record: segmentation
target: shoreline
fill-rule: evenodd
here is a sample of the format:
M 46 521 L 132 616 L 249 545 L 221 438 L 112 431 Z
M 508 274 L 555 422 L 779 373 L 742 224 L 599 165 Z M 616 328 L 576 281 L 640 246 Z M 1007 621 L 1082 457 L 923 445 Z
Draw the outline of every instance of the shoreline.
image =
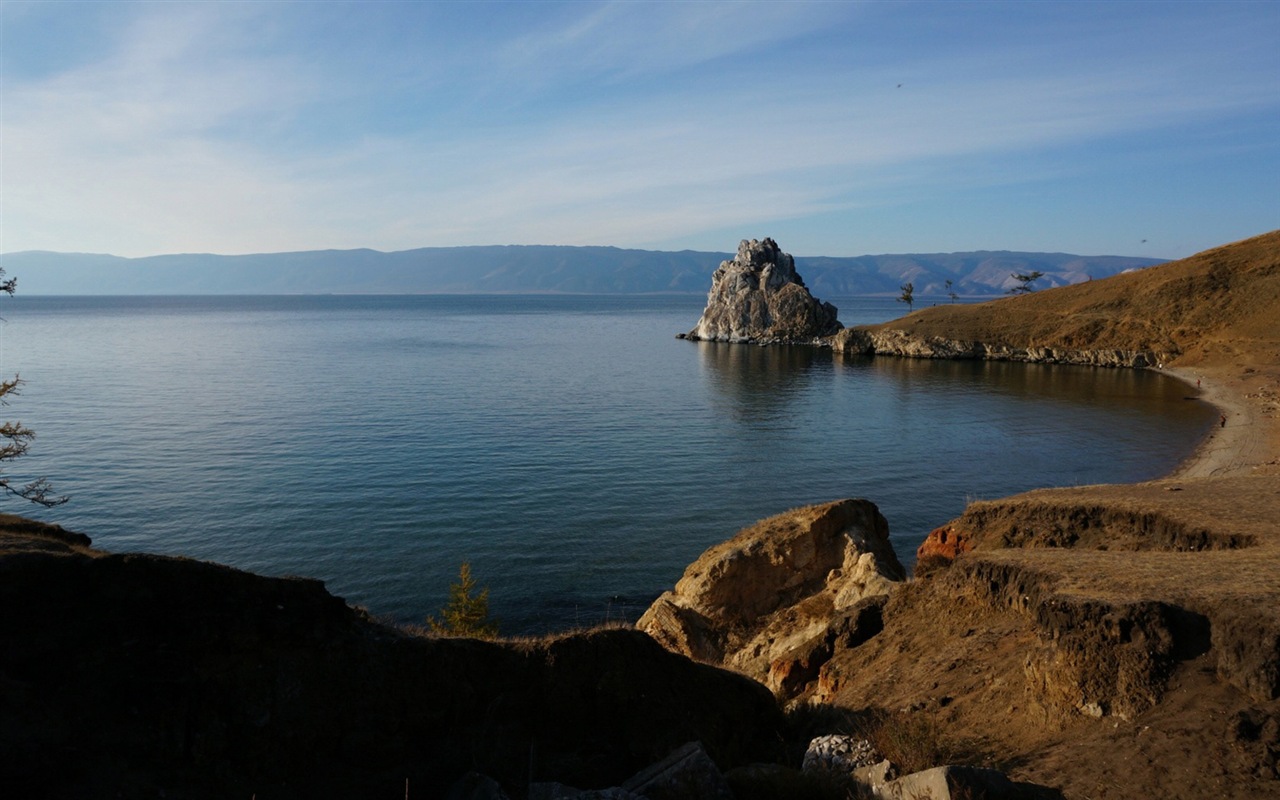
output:
M 1280 470 L 1273 469 L 1280 460 L 1280 448 L 1277 444 L 1277 426 L 1274 417 L 1265 413 L 1260 403 L 1251 403 L 1245 375 L 1270 383 L 1274 378 L 1270 370 L 1242 372 L 1246 368 L 1240 364 L 1206 364 L 1193 367 L 1166 367 L 1161 371 L 1181 381 L 1196 392 L 1195 398 L 1207 403 L 1225 417 L 1225 425 L 1215 425 L 1192 453 L 1161 480 L 1177 480 L 1245 476 L 1257 474 L 1280 474 Z

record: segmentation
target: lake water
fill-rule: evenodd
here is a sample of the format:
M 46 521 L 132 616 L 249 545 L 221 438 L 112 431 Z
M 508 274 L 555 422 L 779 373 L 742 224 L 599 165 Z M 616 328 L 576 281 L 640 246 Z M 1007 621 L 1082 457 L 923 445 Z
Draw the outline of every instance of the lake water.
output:
M 491 591 L 491 608 L 506 634 L 533 633 L 616 618 L 633 618 L 706 548 L 758 519 L 801 504 L 863 496 L 879 504 L 904 562 L 929 530 L 960 514 L 966 502 L 1043 486 L 1151 479 L 1165 473 L 1191 451 L 1216 417 L 1178 383 L 1155 372 L 1052 366 L 852 358 L 817 349 L 692 343 L 673 336 L 694 327 L 704 300 L 697 297 L 489 296 L 82 298 L 20 296 L 4 300 L 0 370 L 27 382 L 3 418 L 21 420 L 39 434 L 31 454 L 6 470 L 17 481 L 44 474 L 73 501 L 48 511 L 11 499 L 4 510 L 53 521 L 89 535 L 102 549 L 185 555 L 272 575 L 298 574 L 323 579 L 332 592 L 388 618 L 413 622 L 439 610 L 463 560 Z M 891 298 L 833 298 L 846 324 L 889 319 L 903 311 Z

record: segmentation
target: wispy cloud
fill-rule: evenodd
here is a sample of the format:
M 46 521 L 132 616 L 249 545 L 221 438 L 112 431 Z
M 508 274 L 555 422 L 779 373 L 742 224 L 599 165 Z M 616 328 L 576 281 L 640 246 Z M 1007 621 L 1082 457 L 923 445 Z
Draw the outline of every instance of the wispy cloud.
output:
M 723 249 L 734 243 L 701 241 L 709 233 L 866 207 L 908 191 L 939 193 L 971 187 L 974 181 L 1046 180 L 1091 170 L 1113 156 L 1105 143 L 1252 114 L 1274 114 L 1280 105 L 1275 57 L 1247 13 L 1172 23 L 1155 12 L 1066 31 L 1021 27 L 995 14 L 984 19 L 1003 46 L 967 47 L 963 37 L 916 52 L 909 32 L 916 21 L 844 4 L 565 4 L 535 15 L 529 6 L 476 6 L 491 15 L 525 15 L 491 24 L 453 8 L 449 17 L 428 6 L 410 21 L 448 44 L 426 53 L 403 49 L 414 39 L 376 27 L 343 32 L 332 18 L 295 33 L 292 4 L 122 5 L 130 21 L 103 28 L 103 56 L 31 77 L 10 69 L 4 83 L 4 249 L 94 250 L 130 255 L 195 250 L 226 252 L 370 246 L 382 249 L 502 242 L 642 244 L 683 241 Z M 1159 44 L 1132 38 L 1149 17 L 1163 29 Z M 992 159 L 1019 159 L 1019 169 L 989 169 Z M 880 37 L 896 37 L 901 50 L 891 59 Z M 388 4 L 379 24 L 392 24 L 399 4 Z M 1092 159 L 1077 152 L 1096 145 Z

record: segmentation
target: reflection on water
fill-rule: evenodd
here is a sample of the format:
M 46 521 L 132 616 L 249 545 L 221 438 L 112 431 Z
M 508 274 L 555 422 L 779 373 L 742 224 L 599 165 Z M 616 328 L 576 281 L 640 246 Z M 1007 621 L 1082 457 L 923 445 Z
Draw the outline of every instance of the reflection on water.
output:
M 700 341 L 696 343 L 706 383 L 714 390 L 713 399 L 723 401 L 717 410 L 744 419 L 763 420 L 775 415 L 788 413 L 788 407 L 797 396 L 810 390 L 814 381 L 821 377 L 830 381 L 832 358 L 830 350 L 806 346 L 762 346 L 716 342 Z
M 963 500 L 1005 495 L 1036 487 L 1151 479 L 1166 473 L 1197 444 L 1213 420 L 1208 405 L 1191 399 L 1184 384 L 1155 371 L 966 360 L 960 361 L 849 356 L 818 348 L 699 343 L 698 356 L 708 396 L 734 445 L 724 452 L 738 475 L 755 482 L 777 480 L 770 474 L 783 465 L 798 465 L 810 475 L 804 486 L 816 494 L 826 486 L 827 497 L 868 495 L 889 513 L 895 532 L 914 539 L 928 530 L 915 520 L 942 521 L 962 508 Z
M 1202 422 L 1206 428 L 1214 413 L 1207 405 L 1196 400 L 1182 382 L 1155 371 L 1083 366 L 973 360 L 939 360 L 835 355 L 840 370 L 857 371 L 859 377 L 891 386 L 901 396 L 914 391 L 950 392 L 962 397 L 976 394 L 997 395 L 1013 400 L 1055 406 L 1105 409 L 1108 415 L 1132 413 L 1165 417 L 1172 423 L 1189 423 L 1193 428 Z
M 1195 401 L 1184 384 L 1154 371 L 1080 366 L 973 360 L 939 360 L 849 355 L 809 346 L 761 346 L 702 341 L 696 343 L 703 375 L 720 410 L 740 420 L 755 422 L 795 415 L 805 399 L 837 380 L 847 379 L 864 387 L 857 392 L 864 404 L 879 405 L 885 397 L 906 408 L 925 399 L 974 404 L 984 397 L 1013 404 L 1001 410 L 1012 411 L 1024 403 L 1036 405 L 1026 412 L 1047 425 L 1058 414 L 1067 414 L 1073 422 L 1089 423 L 1078 415 L 1096 412 L 1103 427 L 1131 414 L 1164 419 L 1170 425 L 1204 432 L 1214 415 L 1206 404 Z M 939 408 L 940 414 L 951 416 L 952 408 Z

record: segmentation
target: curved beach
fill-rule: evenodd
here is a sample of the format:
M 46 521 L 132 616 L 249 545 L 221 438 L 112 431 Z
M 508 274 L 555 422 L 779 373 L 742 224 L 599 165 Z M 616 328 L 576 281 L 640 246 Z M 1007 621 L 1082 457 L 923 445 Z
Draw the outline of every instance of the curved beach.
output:
M 1280 474 L 1280 421 L 1277 414 L 1276 390 L 1280 385 L 1280 369 L 1251 367 L 1238 363 L 1166 368 L 1165 372 L 1178 378 L 1199 392 L 1199 398 L 1215 407 L 1225 418 L 1225 424 L 1215 427 L 1195 451 L 1167 477 L 1177 479 Z

